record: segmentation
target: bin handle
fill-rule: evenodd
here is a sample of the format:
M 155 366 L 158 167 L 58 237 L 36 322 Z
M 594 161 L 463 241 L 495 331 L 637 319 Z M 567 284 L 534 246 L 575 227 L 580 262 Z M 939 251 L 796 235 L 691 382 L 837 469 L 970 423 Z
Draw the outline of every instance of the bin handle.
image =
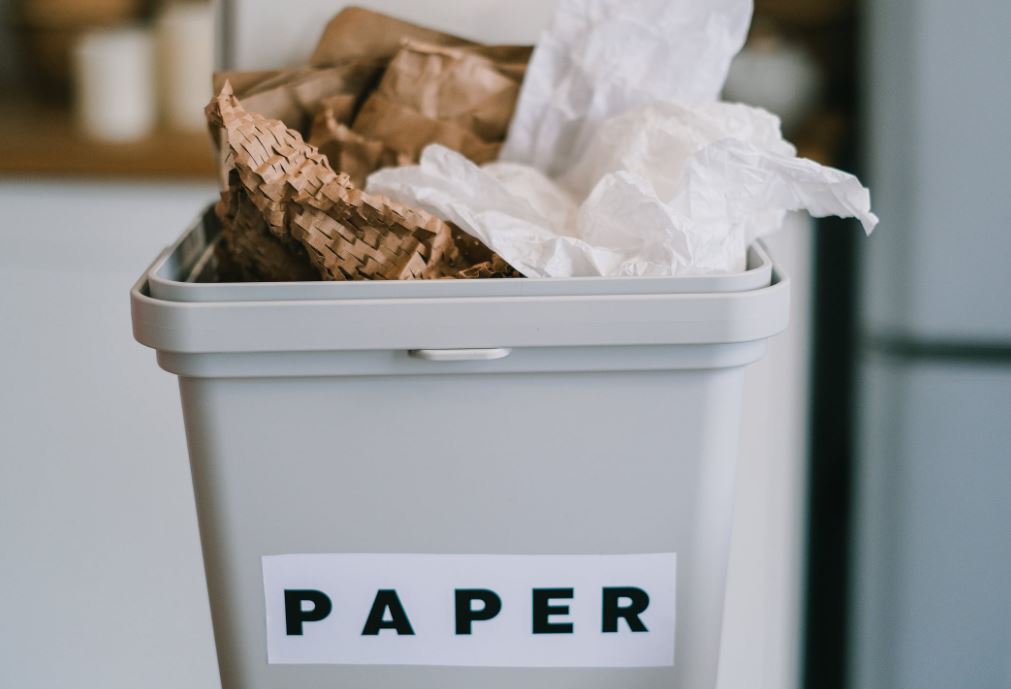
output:
M 416 349 L 407 351 L 410 357 L 427 361 L 438 362 L 481 361 L 490 361 L 502 359 L 508 357 L 512 350 L 508 348 L 464 348 L 460 349 Z

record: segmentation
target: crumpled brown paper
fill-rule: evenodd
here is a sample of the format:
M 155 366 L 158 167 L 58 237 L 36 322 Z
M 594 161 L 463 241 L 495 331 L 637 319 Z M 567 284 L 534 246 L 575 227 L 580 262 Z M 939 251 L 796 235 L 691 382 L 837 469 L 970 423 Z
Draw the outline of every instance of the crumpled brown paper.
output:
M 360 8 L 346 8 L 329 22 L 308 66 L 267 72 L 224 72 L 215 75 L 215 94 L 227 80 L 245 110 L 283 121 L 327 155 L 335 169 L 349 174 L 355 183 L 362 186 L 368 174 L 382 167 L 416 162 L 422 149 L 430 143 L 441 143 L 480 163 L 496 159 L 514 110 L 519 89 L 532 49 L 526 46 L 487 46 Z
M 318 112 L 314 120 L 309 139 L 331 163 L 332 167 L 347 174 L 357 186 L 364 186 L 368 175 L 381 168 L 408 165 L 414 162 L 414 157 L 395 150 L 380 140 L 369 138 L 353 130 L 341 121 L 340 116 L 329 106 Z
M 391 61 L 375 94 L 412 110 L 425 117 L 454 124 L 469 130 L 486 141 L 504 140 L 518 94 L 520 80 L 500 71 L 492 56 L 498 53 L 478 54 L 467 48 L 453 48 L 407 40 Z
M 365 94 L 374 87 L 386 68 L 387 61 L 363 58 L 335 66 L 322 68 L 306 67 L 271 71 L 249 72 L 220 72 L 214 74 L 214 91 L 218 94 L 226 81 L 231 83 L 233 91 L 247 110 L 282 121 L 289 127 L 305 133 L 314 115 L 328 98 L 343 97 L 352 114 Z
M 346 174 L 335 172 L 322 154 L 283 122 L 245 111 L 227 83 L 207 108 L 208 122 L 217 130 L 228 177 L 217 212 L 223 227 L 224 260 L 237 266 L 245 279 L 276 281 L 311 279 L 307 266 L 314 268 L 318 277 L 331 280 L 366 279 L 407 279 L 457 277 L 505 277 L 517 275 L 507 264 L 474 240 L 467 241 L 447 223 L 427 213 L 360 191 Z
M 346 8 L 328 24 L 308 66 L 272 71 L 218 73 L 213 84 L 218 95 L 207 109 L 212 135 L 219 150 L 219 175 L 223 193 L 217 208 L 223 226 L 218 265 L 237 279 L 279 281 L 317 279 L 384 279 L 519 276 L 512 268 L 480 242 L 428 214 L 362 192 L 367 176 L 380 168 L 414 164 L 427 144 L 441 143 L 482 164 L 496 158 L 509 125 L 532 48 L 521 46 L 485 46 L 360 8 Z
M 351 129 L 365 140 L 375 141 L 409 162 L 417 161 L 423 148 L 432 143 L 438 143 L 458 151 L 477 163 L 488 162 L 496 158 L 507 129 L 518 95 L 519 81 L 502 73 L 490 58 L 466 50 L 408 41 L 401 46 L 389 64 L 377 89 L 368 96 L 357 115 Z M 334 136 L 334 132 L 314 129 L 310 136 L 310 142 L 325 146 Z

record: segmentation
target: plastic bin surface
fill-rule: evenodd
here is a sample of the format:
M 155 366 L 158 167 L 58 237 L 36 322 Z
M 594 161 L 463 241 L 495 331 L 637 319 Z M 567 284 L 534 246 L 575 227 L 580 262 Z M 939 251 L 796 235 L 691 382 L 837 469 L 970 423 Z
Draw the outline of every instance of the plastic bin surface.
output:
M 786 327 L 789 284 L 756 246 L 748 274 L 704 279 L 717 285 L 704 292 L 693 278 L 631 280 L 502 281 L 446 281 L 441 283 L 248 285 L 183 284 L 206 259 L 214 228 L 197 224 L 140 279 L 132 294 L 135 335 L 157 351 L 161 365 L 179 377 L 220 669 L 225 689 L 351 688 L 402 689 L 524 688 L 537 689 L 711 689 L 715 687 L 741 419 L 742 367 L 762 356 L 766 339 Z M 566 555 L 676 554 L 676 607 L 673 664 L 656 667 L 469 667 L 410 665 L 269 664 L 262 557 L 311 553 Z

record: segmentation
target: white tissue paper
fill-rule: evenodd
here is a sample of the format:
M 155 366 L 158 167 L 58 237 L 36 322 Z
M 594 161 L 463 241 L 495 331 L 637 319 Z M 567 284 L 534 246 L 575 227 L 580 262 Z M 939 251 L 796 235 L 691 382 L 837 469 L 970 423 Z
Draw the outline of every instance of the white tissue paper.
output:
M 553 176 L 567 168 L 574 155 L 592 139 L 596 125 L 611 116 L 665 100 L 690 105 L 716 101 L 725 83 L 732 58 L 744 47 L 753 8 L 749 0 L 560 0 L 553 21 L 538 43 L 527 72 L 509 134 L 500 155 L 502 160 L 529 164 Z
M 716 101 L 732 57 L 741 47 L 751 15 L 750 0 L 561 0 L 557 15 L 535 50 L 501 160 L 479 167 L 452 150 L 436 145 L 425 148 L 418 166 L 384 169 L 370 176 L 367 189 L 424 209 L 452 222 L 481 240 L 527 277 L 687 275 L 744 271 L 747 245 L 755 239 L 779 229 L 787 211 L 804 209 L 816 216 L 858 217 L 869 234 L 878 221 L 870 211 L 869 193 L 854 176 L 797 157 L 794 147 L 781 138 L 779 119 L 762 109 Z

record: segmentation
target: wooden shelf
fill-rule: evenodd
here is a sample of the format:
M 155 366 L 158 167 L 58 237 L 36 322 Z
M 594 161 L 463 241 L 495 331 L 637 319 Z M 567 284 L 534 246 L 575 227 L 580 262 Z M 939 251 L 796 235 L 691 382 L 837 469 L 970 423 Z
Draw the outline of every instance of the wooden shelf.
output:
M 214 179 L 215 165 L 209 136 L 206 132 L 186 133 L 159 131 L 142 140 L 129 143 L 106 143 L 88 139 L 75 129 L 68 113 L 54 109 L 45 109 L 37 106 L 4 104 L 0 109 L 0 175 L 8 177 L 89 177 L 151 179 Z
M 93 177 L 106 178 L 211 180 L 215 175 L 215 164 L 208 133 L 182 133 L 163 131 L 137 142 L 118 144 L 103 143 L 88 139 L 75 130 L 67 113 L 52 109 L 2 106 L 0 110 L 0 177 Z M 845 118 L 838 113 L 821 113 L 794 135 L 799 155 L 830 165 L 836 157 L 845 127 Z

